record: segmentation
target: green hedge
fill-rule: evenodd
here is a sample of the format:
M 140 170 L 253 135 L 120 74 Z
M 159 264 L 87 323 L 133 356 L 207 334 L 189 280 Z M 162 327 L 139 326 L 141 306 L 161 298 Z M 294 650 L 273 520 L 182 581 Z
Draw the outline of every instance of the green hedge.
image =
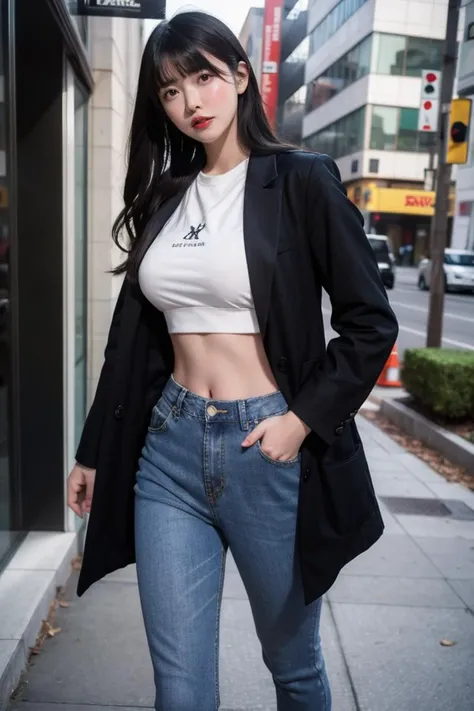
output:
M 474 352 L 448 349 L 428 348 L 407 349 L 404 353 L 404 361 L 401 374 L 403 386 L 417 401 L 437 414 L 448 419 L 462 419 L 474 417 Z

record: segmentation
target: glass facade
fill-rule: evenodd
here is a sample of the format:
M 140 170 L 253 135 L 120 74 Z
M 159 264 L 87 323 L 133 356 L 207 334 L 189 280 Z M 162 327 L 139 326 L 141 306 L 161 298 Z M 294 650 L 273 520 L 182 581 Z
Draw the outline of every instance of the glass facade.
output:
M 10 436 L 11 430 L 10 409 L 11 397 L 11 325 L 10 321 L 11 303 L 10 274 L 11 274 L 10 183 L 11 174 L 9 144 L 10 133 L 9 120 L 9 63 L 8 56 L 9 40 L 7 30 L 7 14 L 4 2 L 0 9 L 0 222 L 0 565 L 11 547 L 16 537 L 15 530 L 15 499 L 14 482 L 12 477 Z
M 308 85 L 306 112 L 308 113 L 325 103 L 341 91 L 370 72 L 372 41 L 372 35 L 370 35 L 361 42 L 354 46 L 351 50 L 341 57 Z
M 300 14 L 308 9 L 308 0 L 298 0 L 298 1 L 288 14 L 286 19 L 292 20 L 296 20 Z
M 5 0 L 0 5 L 0 573 L 28 531 L 63 531 L 72 529 L 65 504 L 65 452 L 75 448 L 85 415 L 86 402 L 87 204 L 87 101 L 92 87 L 90 66 L 79 59 L 71 70 L 75 81 L 71 111 L 66 111 L 67 95 L 65 44 L 74 33 L 78 57 L 86 56 L 79 36 L 85 37 L 87 25 L 76 25 L 77 33 L 67 16 L 54 15 L 47 0 Z M 66 334 L 65 323 L 72 323 Z
M 354 82 L 370 73 L 388 75 L 411 76 L 420 76 L 423 68 L 440 69 L 442 58 L 442 41 L 423 38 L 406 37 L 395 35 L 375 33 L 368 36 L 330 66 L 320 75 L 309 83 L 306 110 L 307 114 L 322 105 Z
M 76 81 L 74 88 L 74 167 L 75 189 L 74 220 L 74 263 L 75 317 L 74 392 L 74 450 L 77 448 L 86 414 L 87 377 L 86 368 L 87 340 L 87 261 L 87 119 L 87 103 L 88 97 Z
M 375 33 L 373 37 L 373 46 L 371 72 L 378 74 L 420 77 L 423 69 L 441 70 L 443 42 L 440 40 Z
M 308 59 L 309 53 L 309 38 L 305 36 L 305 38 L 296 48 L 292 53 L 285 61 L 289 63 L 299 63 L 304 62 Z
M 364 135 L 366 107 L 361 108 L 345 116 L 321 130 L 313 134 L 305 139 L 305 144 L 308 148 L 317 152 L 326 153 L 335 159 L 362 150 L 364 143 Z
M 337 31 L 344 24 L 369 0 L 341 0 L 321 21 L 310 33 L 310 54 L 313 54 L 329 40 Z
M 426 152 L 434 140 L 434 134 L 417 131 L 418 117 L 418 109 L 380 106 L 371 106 L 371 121 L 370 148 L 377 150 L 392 150 L 416 152 Z

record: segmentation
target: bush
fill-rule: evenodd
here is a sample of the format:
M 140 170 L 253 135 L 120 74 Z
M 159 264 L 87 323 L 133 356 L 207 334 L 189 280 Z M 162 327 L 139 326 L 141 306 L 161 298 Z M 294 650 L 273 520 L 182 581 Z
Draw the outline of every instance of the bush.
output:
M 474 417 L 474 352 L 447 349 L 429 348 L 407 349 L 404 354 L 404 362 L 401 376 L 404 387 L 417 401 L 435 413 L 448 419 L 462 419 Z

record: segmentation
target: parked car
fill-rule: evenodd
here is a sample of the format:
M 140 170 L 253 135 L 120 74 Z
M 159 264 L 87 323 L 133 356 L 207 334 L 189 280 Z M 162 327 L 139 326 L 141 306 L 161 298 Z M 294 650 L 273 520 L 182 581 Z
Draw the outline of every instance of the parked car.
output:
M 368 234 L 367 237 L 375 255 L 383 283 L 386 289 L 393 289 L 395 282 L 395 270 L 396 272 L 395 259 L 390 240 L 386 235 Z
M 469 291 L 474 293 L 474 251 L 448 248 L 444 253 L 444 265 L 443 263 L 445 291 Z M 425 258 L 419 262 L 418 283 L 418 287 L 422 290 L 429 290 L 431 281 L 431 259 Z

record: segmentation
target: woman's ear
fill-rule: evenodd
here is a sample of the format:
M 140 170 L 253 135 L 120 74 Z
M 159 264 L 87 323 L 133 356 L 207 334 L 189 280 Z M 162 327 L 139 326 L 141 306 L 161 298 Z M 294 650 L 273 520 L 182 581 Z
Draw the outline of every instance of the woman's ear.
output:
M 238 66 L 236 74 L 236 82 L 237 90 L 238 94 L 243 94 L 246 90 L 248 86 L 249 78 L 249 72 L 247 64 L 243 61 L 241 61 Z

